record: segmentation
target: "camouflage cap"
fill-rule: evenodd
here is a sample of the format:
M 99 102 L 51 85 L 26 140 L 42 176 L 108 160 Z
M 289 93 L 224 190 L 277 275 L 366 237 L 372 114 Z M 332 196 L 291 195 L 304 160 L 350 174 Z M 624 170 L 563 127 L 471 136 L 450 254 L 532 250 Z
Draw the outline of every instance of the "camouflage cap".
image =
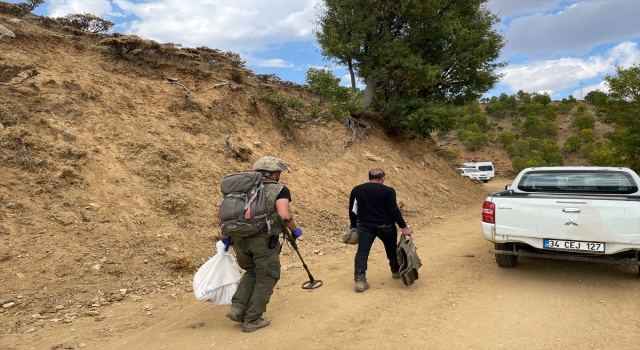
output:
M 267 171 L 284 171 L 291 172 L 290 167 L 285 164 L 284 161 L 279 158 L 271 156 L 265 156 L 256 161 L 253 166 L 253 170 L 256 171 L 262 170 Z

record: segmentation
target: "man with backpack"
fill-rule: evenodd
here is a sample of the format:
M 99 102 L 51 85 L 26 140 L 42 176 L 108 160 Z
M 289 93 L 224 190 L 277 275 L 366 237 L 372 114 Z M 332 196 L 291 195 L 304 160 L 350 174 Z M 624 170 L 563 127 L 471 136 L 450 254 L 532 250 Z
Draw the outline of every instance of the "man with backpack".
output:
M 394 189 L 384 184 L 385 174 L 382 169 L 373 169 L 369 171 L 369 182 L 357 186 L 352 189 L 349 202 L 350 229 L 357 229 L 358 237 L 358 246 L 355 258 L 354 268 L 355 292 L 363 292 L 371 287 L 366 278 L 367 263 L 370 251 L 375 239 L 379 238 L 383 243 L 393 279 L 401 279 L 400 268 L 396 251 L 398 238 L 396 224 L 400 227 L 403 235 L 411 236 L 413 230 L 406 225 L 396 201 L 396 193 Z
M 275 286 L 280 278 L 279 237 L 286 225 L 295 240 L 302 235 L 302 230 L 296 226 L 289 208 L 291 197 L 290 190 L 285 186 L 278 183 L 282 171 L 292 171 L 281 159 L 266 155 L 253 164 L 253 171 L 260 173 L 242 173 L 229 176 L 223 180 L 222 186 L 224 197 L 220 207 L 220 214 L 223 234 L 222 239 L 226 247 L 233 246 L 239 265 L 245 272 L 232 299 L 232 307 L 226 316 L 232 320 L 243 324 L 242 332 L 252 332 L 270 325 L 270 320 L 263 316 Z M 253 174 L 259 176 L 249 195 L 241 194 L 239 190 L 234 191 L 231 189 L 243 187 L 231 182 L 240 175 L 245 180 Z M 252 217 L 251 211 L 262 219 L 256 218 L 253 222 L 242 219 Z M 247 202 L 244 206 L 237 204 L 238 198 L 244 197 Z M 236 211 L 236 219 L 228 218 Z M 224 204 L 228 197 L 229 204 Z M 242 211 L 238 218 L 238 211 Z

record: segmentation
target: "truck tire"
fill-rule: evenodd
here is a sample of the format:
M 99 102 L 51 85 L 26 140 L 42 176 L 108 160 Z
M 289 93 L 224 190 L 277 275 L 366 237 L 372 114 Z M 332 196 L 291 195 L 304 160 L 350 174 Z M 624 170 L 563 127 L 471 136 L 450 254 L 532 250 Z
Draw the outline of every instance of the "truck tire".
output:
M 517 266 L 518 255 L 513 255 L 495 254 L 495 259 L 498 266 L 503 267 L 509 267 L 509 268 Z M 512 251 L 514 243 L 499 243 L 495 245 L 495 250 L 499 250 Z

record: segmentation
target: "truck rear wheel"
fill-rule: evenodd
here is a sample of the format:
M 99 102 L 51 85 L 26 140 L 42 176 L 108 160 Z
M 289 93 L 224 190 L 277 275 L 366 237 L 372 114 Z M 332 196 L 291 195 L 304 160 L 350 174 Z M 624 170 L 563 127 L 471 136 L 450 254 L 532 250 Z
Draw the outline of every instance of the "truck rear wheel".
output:
M 498 266 L 503 267 L 514 267 L 517 265 L 518 255 L 513 255 L 495 254 L 495 259 Z M 499 243 L 495 245 L 495 250 L 512 251 L 514 247 L 514 243 Z

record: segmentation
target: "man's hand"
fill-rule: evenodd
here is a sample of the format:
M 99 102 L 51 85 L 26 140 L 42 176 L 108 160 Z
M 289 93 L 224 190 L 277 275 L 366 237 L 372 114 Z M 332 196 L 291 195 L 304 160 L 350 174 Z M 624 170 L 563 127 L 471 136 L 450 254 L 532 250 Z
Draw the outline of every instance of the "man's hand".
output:
M 404 228 L 401 228 L 402 235 L 411 236 L 413 232 L 413 230 L 409 227 L 408 226 Z
M 221 240 L 224 243 L 225 247 L 225 251 L 229 251 L 228 250 L 231 244 L 231 238 L 227 237 L 222 237 Z
M 295 240 L 296 239 L 298 238 L 302 235 L 302 231 L 299 227 L 297 228 L 293 231 L 292 230 L 291 234 Z

